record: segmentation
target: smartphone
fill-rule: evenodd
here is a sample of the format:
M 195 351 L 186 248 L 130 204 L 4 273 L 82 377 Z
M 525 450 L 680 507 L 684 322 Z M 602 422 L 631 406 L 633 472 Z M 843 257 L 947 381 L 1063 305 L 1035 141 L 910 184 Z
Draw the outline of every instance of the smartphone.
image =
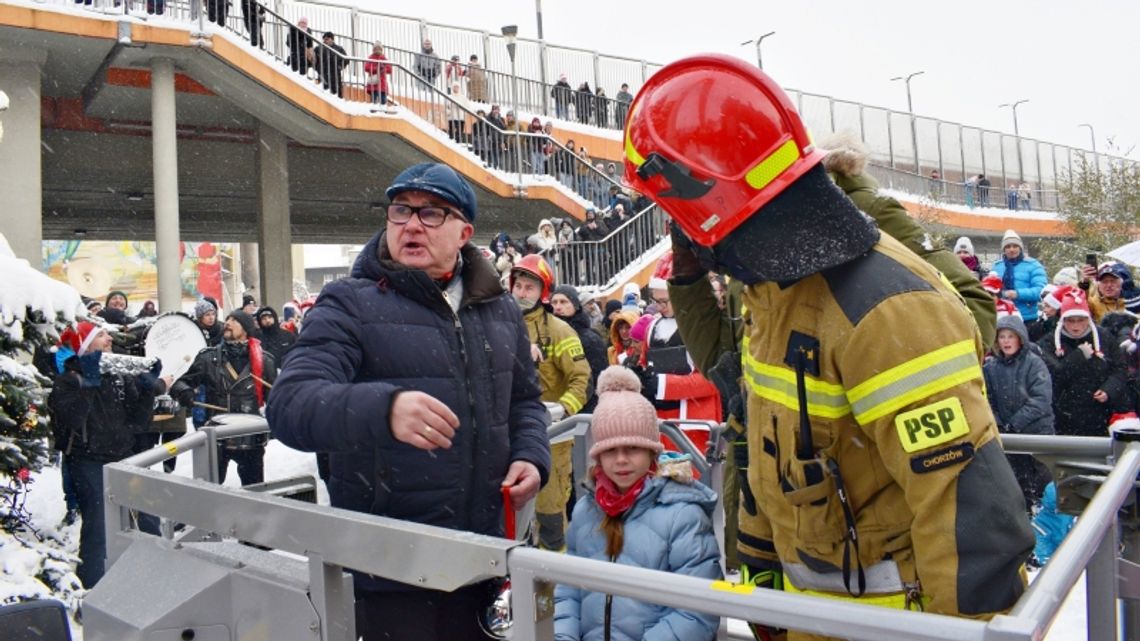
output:
M 1096 269 L 1098 265 L 1097 260 L 1097 255 L 1090 253 L 1086 255 L 1086 264 Z

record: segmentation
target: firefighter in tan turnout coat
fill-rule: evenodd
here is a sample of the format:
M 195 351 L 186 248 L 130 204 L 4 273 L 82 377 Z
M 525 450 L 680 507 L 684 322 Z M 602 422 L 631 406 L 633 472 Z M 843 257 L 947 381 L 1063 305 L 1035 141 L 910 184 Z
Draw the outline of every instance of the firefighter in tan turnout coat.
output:
M 980 361 L 984 346 L 968 309 L 940 273 L 897 241 L 880 231 L 828 178 L 797 114 L 781 89 L 759 70 L 725 56 L 687 58 L 666 67 L 649 80 L 631 107 L 625 143 L 627 178 L 634 188 L 656 200 L 691 241 L 689 258 L 743 282 L 744 332 L 741 369 L 746 392 L 747 481 L 741 506 L 738 552 L 744 580 L 752 585 L 893 607 L 983 618 L 1010 608 L 1026 588 L 1022 565 L 1034 544 L 1020 492 L 997 439 L 997 429 L 984 395 Z M 777 632 L 757 624 L 753 631 L 766 638 Z M 815 638 L 792 630 L 792 639 Z

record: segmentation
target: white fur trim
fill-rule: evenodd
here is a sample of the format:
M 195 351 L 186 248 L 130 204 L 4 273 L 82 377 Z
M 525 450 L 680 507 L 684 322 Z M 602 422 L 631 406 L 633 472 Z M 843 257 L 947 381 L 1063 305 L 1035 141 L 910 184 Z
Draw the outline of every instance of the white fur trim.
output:
M 88 334 L 86 338 L 84 338 L 79 347 L 77 355 L 81 356 L 86 354 L 88 349 L 93 341 L 102 333 L 107 331 L 101 327 L 95 326 Z

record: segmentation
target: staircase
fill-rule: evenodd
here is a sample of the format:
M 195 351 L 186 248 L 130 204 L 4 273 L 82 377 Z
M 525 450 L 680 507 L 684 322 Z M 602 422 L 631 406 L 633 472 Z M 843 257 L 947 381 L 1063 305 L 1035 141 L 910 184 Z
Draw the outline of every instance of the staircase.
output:
M 555 270 L 555 282 L 593 290 L 603 297 L 607 297 L 648 269 L 652 270 L 658 260 L 670 247 L 667 217 L 656 205 L 651 205 L 633 216 L 603 239 L 595 241 L 575 241 L 560 245 L 546 252 L 547 261 Z

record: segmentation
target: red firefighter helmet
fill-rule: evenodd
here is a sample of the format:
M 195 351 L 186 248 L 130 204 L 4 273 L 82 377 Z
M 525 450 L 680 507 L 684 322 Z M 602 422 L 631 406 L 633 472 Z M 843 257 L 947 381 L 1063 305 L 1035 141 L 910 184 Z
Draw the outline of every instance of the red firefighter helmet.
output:
M 538 280 L 542 285 L 542 291 L 540 302 L 549 305 L 554 285 L 554 278 L 553 273 L 546 261 L 539 254 L 531 254 L 521 258 L 517 264 L 510 270 L 509 285 L 513 291 L 517 273 L 522 272 Z
M 634 189 L 649 196 L 674 219 L 691 239 L 705 246 L 713 246 L 824 158 L 824 152 L 815 149 L 790 99 L 776 83 L 756 67 L 726 55 L 704 54 L 673 62 L 654 74 L 639 92 L 631 106 L 625 134 L 625 178 Z

